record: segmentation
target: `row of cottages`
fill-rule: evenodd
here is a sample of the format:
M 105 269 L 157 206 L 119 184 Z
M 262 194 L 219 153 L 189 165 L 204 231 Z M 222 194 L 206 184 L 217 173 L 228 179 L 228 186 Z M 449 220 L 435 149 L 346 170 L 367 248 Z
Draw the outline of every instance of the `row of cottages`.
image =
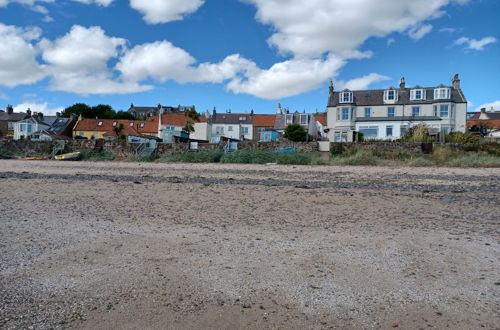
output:
M 440 85 L 435 87 L 406 86 L 404 78 L 402 78 L 399 88 L 390 87 L 386 89 L 364 90 L 358 90 L 354 91 L 347 89 L 340 91 L 334 91 L 333 83 L 330 84 L 327 111 L 327 120 L 330 142 L 352 142 L 354 138 L 354 132 L 362 132 L 365 139 L 385 139 L 392 140 L 402 137 L 410 127 L 422 123 L 431 128 L 431 135 L 441 137 L 453 131 L 466 132 L 467 101 L 460 87 L 460 81 L 457 73 L 454 77 L 451 86 Z
M 128 142 L 145 142 L 151 139 L 158 139 L 159 135 L 159 116 L 149 117 L 145 120 L 127 120 L 105 119 L 94 119 L 82 118 L 81 115 L 73 129 L 73 137 L 83 139 L 113 139 L 122 136 L 126 137 Z

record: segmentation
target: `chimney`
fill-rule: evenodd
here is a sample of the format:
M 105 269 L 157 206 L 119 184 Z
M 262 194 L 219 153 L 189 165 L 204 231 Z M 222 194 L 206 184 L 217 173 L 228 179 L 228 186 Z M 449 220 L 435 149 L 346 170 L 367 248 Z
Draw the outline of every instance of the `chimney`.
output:
M 32 114 L 30 108 L 28 108 L 26 112 L 28 117 L 31 117 Z
M 334 87 L 333 82 L 334 81 L 330 80 L 329 93 L 331 95 L 333 95 L 334 91 Z
M 486 113 L 486 108 L 481 108 L 480 111 L 482 113 Z
M 43 116 L 44 116 L 42 112 L 39 112 L 38 114 L 38 118 L 41 120 L 43 120 Z
M 460 89 L 460 83 L 459 74 L 455 74 L 453 79 L 453 83 L 452 84 L 454 89 Z
M 277 114 L 282 114 L 283 113 L 282 108 L 280 103 L 278 103 L 277 112 Z
M 226 112 L 227 113 L 231 113 L 231 109 L 227 109 Z
M 254 110 L 252 109 L 250 113 L 252 114 L 250 115 L 254 115 Z
M 6 109 L 7 113 L 7 114 L 11 115 L 9 114 L 13 114 L 14 109 L 13 109 L 12 105 L 8 105 Z
M 61 114 L 60 112 L 56 112 L 56 118 L 59 118 Z
M 216 114 L 216 108 L 214 105 L 213 112 L 213 116 L 217 115 Z
M 400 89 L 405 89 L 405 79 L 403 76 L 400 81 Z

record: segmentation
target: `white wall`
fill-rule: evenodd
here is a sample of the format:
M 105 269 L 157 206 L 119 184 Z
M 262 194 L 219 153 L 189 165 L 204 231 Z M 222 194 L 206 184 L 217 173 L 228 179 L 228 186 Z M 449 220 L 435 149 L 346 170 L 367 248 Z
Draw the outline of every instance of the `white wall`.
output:
M 236 139 L 240 139 L 240 127 L 245 127 L 248 129 L 248 133 L 244 134 L 244 138 L 247 139 L 251 140 L 253 137 L 253 125 L 243 124 L 245 125 L 233 124 L 235 125 L 223 124 L 212 124 L 211 131 L 212 134 L 211 137 L 219 137 L 223 136 L 229 138 Z M 217 127 L 223 127 L 224 129 L 224 133 L 222 134 L 217 134 Z

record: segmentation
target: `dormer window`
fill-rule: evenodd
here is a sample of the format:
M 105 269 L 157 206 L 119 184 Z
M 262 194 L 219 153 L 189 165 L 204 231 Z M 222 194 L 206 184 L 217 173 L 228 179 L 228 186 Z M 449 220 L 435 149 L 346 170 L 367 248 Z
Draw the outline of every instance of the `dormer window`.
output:
M 353 93 L 351 92 L 347 92 L 341 92 L 339 95 L 339 103 L 353 103 Z
M 438 88 L 434 89 L 434 99 L 449 99 L 450 97 L 450 88 Z
M 118 122 L 113 122 L 112 125 L 114 127 L 116 127 L 117 123 Z
M 246 117 L 244 116 L 240 116 L 239 119 L 241 121 L 245 121 L 246 119 Z
M 410 91 L 410 100 L 413 101 L 420 100 L 424 100 L 425 98 L 425 90 L 423 89 L 414 89 Z
M 397 101 L 398 97 L 397 90 L 393 89 L 389 89 L 384 91 L 384 101 L 387 102 L 393 102 Z
M 100 126 L 104 125 L 103 124 L 102 120 L 101 122 L 100 120 L 97 125 Z
M 140 123 L 140 127 L 143 128 L 144 127 L 144 123 Z
M 128 125 L 131 127 L 135 126 L 134 125 L 134 123 L 132 122 Z

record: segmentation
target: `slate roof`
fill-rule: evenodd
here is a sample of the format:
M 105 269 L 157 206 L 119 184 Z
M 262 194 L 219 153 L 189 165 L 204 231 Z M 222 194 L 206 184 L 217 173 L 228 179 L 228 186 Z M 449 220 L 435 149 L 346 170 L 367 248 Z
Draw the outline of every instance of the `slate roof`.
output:
M 248 113 L 214 113 L 210 119 L 210 123 L 213 124 L 221 124 L 236 125 L 241 124 L 248 125 L 252 125 L 252 115 Z M 240 120 L 240 118 L 244 118 L 245 119 Z
M 456 103 L 467 103 L 467 101 L 461 90 L 462 89 L 455 89 L 450 86 L 440 86 L 436 87 L 419 87 L 400 89 L 395 89 L 398 93 L 399 98 L 395 105 L 428 104 L 443 102 L 444 99 L 434 100 L 434 89 L 442 87 L 449 88 L 451 89 L 451 96 L 450 101 Z M 351 91 L 353 94 L 353 104 L 357 106 L 376 106 L 380 105 L 387 106 L 392 104 L 384 103 L 384 91 L 388 89 L 378 89 L 376 90 L 365 90 Z M 410 89 L 425 89 L 426 99 L 424 100 L 410 101 Z M 339 94 L 344 91 L 339 91 L 329 95 L 328 103 L 327 107 L 335 107 L 339 105 L 347 105 L 350 103 L 339 103 Z
M 274 127 L 275 125 L 276 119 L 276 115 L 269 115 L 257 114 L 253 116 L 253 125 L 257 127 Z
M 27 114 L 25 113 L 13 113 L 9 114 L 8 112 L 0 112 L 0 121 L 19 121 L 24 120 L 27 116 Z
M 207 122 L 207 118 L 203 116 L 199 116 L 199 120 L 197 121 L 196 121 L 182 113 L 164 113 L 161 117 L 161 121 L 162 125 L 176 126 L 180 127 L 184 127 L 188 121 L 190 121 L 194 123 L 197 122 Z
M 486 112 L 486 116 L 487 115 L 489 119 L 498 120 L 500 120 L 500 112 L 496 111 L 494 112 Z

